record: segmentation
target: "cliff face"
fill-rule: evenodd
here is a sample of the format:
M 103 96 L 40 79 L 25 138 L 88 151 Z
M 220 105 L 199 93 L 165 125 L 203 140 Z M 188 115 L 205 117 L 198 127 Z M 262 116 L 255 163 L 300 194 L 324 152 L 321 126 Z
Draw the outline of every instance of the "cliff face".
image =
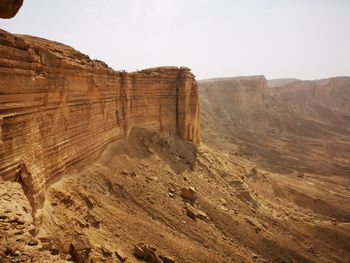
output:
M 201 89 L 201 94 L 205 94 L 206 97 L 210 97 L 212 101 L 213 100 L 217 101 L 218 104 L 224 101 L 231 107 L 242 109 L 250 108 L 255 105 L 262 104 L 265 99 L 268 92 L 267 87 L 267 79 L 263 76 L 250 76 L 246 77 L 223 78 L 204 80 L 199 81 Z
M 17 13 L 18 11 L 21 7 L 23 3 L 23 0 L 0 0 L 0 18 L 6 18 L 6 19 L 14 17 Z
M 350 78 L 342 77 L 315 81 L 279 80 L 279 85 L 268 89 L 265 77 L 244 77 L 199 81 L 202 122 L 202 138 L 204 143 L 210 143 L 214 147 L 249 156 L 262 166 L 283 173 L 291 173 L 299 170 L 326 175 L 349 175 L 350 162 L 349 139 L 350 133 L 349 96 Z M 227 141 L 234 142 L 228 145 Z
M 313 81 L 306 81 L 296 80 L 290 83 L 283 85 L 282 84 L 269 89 L 271 94 L 275 100 L 294 105 L 301 105 L 311 101 L 322 105 L 322 106 L 346 113 L 350 112 L 350 77 L 336 77 L 332 78 Z
M 37 206 L 43 198 L 44 191 L 47 185 L 65 171 L 82 167 L 98 156 L 104 146 L 110 142 L 128 135 L 133 127 L 140 127 L 173 135 L 178 135 L 182 139 L 191 141 L 195 144 L 199 143 L 198 129 L 199 111 L 196 82 L 189 69 L 172 67 L 156 68 L 133 73 L 119 72 L 114 71 L 102 62 L 94 60 L 67 46 L 55 42 L 28 36 L 16 36 L 0 30 L 0 179 L 22 182 L 32 205 Z

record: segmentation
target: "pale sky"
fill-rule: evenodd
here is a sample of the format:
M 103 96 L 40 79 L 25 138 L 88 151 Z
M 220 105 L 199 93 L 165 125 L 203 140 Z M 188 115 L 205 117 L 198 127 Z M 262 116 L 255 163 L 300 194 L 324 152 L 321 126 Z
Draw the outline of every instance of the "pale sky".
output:
M 263 74 L 268 78 L 291 77 L 305 79 L 311 79 L 350 75 L 350 0 L 54 0 L 25 0 L 22 8 L 16 17 L 10 20 L 0 20 L 0 28 L 11 32 L 34 35 L 65 43 L 90 56 L 104 61 L 114 69 L 132 71 L 149 67 L 170 65 L 191 67 L 198 79 L 214 77 L 222 77 Z

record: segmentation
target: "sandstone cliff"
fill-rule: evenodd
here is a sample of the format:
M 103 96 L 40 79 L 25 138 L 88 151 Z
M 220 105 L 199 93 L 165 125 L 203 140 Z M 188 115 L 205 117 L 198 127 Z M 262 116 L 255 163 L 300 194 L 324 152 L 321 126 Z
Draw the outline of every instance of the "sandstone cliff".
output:
M 4 31 L 0 32 L 0 179 L 18 181 L 22 183 L 32 204 L 36 207 L 42 201 L 45 188 L 50 182 L 69 169 L 82 167 L 98 156 L 101 151 L 109 142 L 128 135 L 133 127 L 140 127 L 172 135 L 176 135 L 197 145 L 199 141 L 198 129 L 199 113 L 196 81 L 188 68 L 167 67 L 150 69 L 132 73 L 116 72 L 100 61 L 93 60 L 70 47 L 51 41 L 29 36 L 16 36 Z
M 0 0 L 0 18 L 11 18 L 15 16 L 21 7 L 23 3 L 23 0 Z

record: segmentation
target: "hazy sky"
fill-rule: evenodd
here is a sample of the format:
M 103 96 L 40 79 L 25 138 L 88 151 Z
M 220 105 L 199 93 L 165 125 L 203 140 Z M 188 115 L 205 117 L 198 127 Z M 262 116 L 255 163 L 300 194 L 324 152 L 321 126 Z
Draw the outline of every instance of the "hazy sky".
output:
M 94 58 L 101 59 L 117 70 L 124 69 L 130 71 L 150 67 L 166 65 L 189 66 L 199 78 L 263 74 L 269 78 L 292 77 L 307 79 L 322 78 L 339 75 L 350 75 L 350 0 L 55 0 L 25 0 L 24 5 L 17 16 L 10 20 L 0 20 L 0 28 L 12 32 L 39 36 L 68 44 Z

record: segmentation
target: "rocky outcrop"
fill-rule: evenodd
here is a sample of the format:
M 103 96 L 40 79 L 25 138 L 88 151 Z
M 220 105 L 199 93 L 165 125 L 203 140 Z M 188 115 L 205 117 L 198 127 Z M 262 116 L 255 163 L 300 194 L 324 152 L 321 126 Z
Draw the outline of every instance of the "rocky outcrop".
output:
M 49 183 L 70 169 L 79 169 L 98 156 L 103 148 L 110 142 L 128 135 L 133 127 L 140 127 L 172 135 L 176 135 L 197 145 L 199 141 L 198 129 L 199 111 L 196 81 L 188 68 L 166 67 L 149 69 L 132 73 L 114 71 L 101 61 L 92 60 L 87 56 L 63 44 L 30 36 L 14 35 L 0 30 L 0 179 L 5 180 L 18 181 L 22 184 L 33 205 L 37 207 L 43 198 L 44 190 Z
M 34 237 L 35 229 L 33 222 L 32 209 L 24 193 L 20 184 L 13 182 L 0 182 L 0 245 L 0 262 L 58 262 L 62 263 L 67 261 L 62 259 L 56 255 L 52 255 L 49 250 L 45 250 L 43 244 L 39 239 Z
M 23 3 L 23 0 L 0 0 L 0 18 L 4 18 L 6 19 L 14 17 L 17 13 L 18 11 L 21 7 Z

